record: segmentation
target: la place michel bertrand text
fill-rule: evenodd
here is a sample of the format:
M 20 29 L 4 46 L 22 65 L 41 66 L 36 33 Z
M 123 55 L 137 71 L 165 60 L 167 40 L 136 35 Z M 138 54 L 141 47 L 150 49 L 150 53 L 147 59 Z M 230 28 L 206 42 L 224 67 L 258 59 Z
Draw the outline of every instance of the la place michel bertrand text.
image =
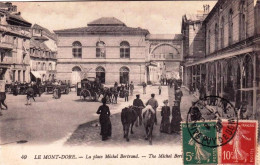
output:
M 140 156 L 139 154 L 130 155 L 132 154 L 114 154 L 96 155 L 98 154 L 92 155 L 79 156 L 73 155 L 60 155 L 56 154 L 58 155 L 36 155 L 35 154 L 34 159 L 93 159 L 91 160 L 100 159 L 116 159 L 118 158 L 122 159 L 127 158 L 158 158 L 181 158 L 182 156 L 183 155 L 173 154 L 157 154 L 159 155 L 153 154 L 144 155 Z

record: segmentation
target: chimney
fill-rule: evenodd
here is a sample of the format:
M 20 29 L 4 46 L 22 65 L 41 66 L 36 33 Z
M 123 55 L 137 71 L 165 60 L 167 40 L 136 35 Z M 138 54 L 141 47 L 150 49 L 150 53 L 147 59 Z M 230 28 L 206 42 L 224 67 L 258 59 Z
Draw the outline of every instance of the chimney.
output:
M 210 5 L 206 4 L 207 5 L 203 5 L 204 10 L 204 14 L 209 14 L 210 10 Z
M 12 6 L 12 11 L 15 12 L 17 12 L 17 6 L 15 5 Z

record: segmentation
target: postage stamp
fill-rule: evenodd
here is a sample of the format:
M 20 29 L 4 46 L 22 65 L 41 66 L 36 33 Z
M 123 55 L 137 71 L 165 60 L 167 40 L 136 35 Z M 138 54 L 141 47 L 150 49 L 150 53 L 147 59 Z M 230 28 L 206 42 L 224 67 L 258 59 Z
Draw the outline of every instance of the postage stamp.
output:
M 218 162 L 218 151 L 216 147 L 210 147 L 208 146 L 215 145 L 216 145 L 217 141 L 217 132 L 215 128 L 217 123 L 216 121 L 207 121 L 203 122 L 197 122 L 195 127 L 194 123 L 190 123 L 188 127 L 186 123 L 181 124 L 182 128 L 183 160 L 183 164 L 217 164 Z M 193 127 L 194 129 L 189 130 L 189 127 Z M 191 138 L 190 131 L 191 131 L 192 136 Z M 212 130 L 214 129 L 215 131 Z
M 196 142 L 204 146 L 213 147 L 218 147 L 227 144 L 234 136 L 236 132 L 238 125 L 238 116 L 234 106 L 227 100 L 218 96 L 207 96 L 197 101 L 192 103 L 192 106 L 188 112 L 186 122 L 187 130 L 191 138 Z M 200 131 L 199 130 L 198 126 L 201 126 L 201 130 L 205 129 L 213 134 L 214 136 L 209 136 Z M 227 127 L 223 128 L 222 123 L 223 120 L 227 120 Z M 198 134 L 203 138 L 200 142 L 198 138 L 195 138 L 194 134 Z M 216 121 L 214 125 L 209 125 L 208 122 L 203 121 Z M 202 124 L 198 124 L 198 122 L 205 122 Z M 222 138 L 222 133 L 225 138 Z
M 249 121 L 244 120 L 240 120 L 238 124 L 238 127 L 235 135 L 233 139 L 228 143 L 220 148 L 221 165 L 222 164 L 228 164 L 232 165 L 235 164 L 254 165 L 256 164 L 257 146 L 257 137 L 258 123 L 257 121 L 247 120 Z M 228 121 L 224 121 L 223 120 L 222 125 L 223 126 L 222 131 L 230 129 L 229 128 Z M 222 138 L 225 139 L 225 134 L 222 134 Z

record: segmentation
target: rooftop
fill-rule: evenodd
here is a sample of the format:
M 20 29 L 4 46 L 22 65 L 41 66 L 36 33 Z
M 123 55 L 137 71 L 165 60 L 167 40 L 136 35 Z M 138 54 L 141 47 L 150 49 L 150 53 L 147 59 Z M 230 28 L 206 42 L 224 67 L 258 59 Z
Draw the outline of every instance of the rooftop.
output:
M 182 38 L 182 34 L 150 34 L 148 35 L 147 35 L 146 39 L 151 40 L 181 40 Z
M 102 17 L 100 18 L 95 20 L 87 24 L 89 26 L 126 26 L 125 23 L 124 23 L 116 18 L 114 17 Z
M 48 36 L 49 37 L 54 40 L 56 41 L 57 40 L 57 36 L 46 28 L 37 24 L 35 24 L 31 27 L 34 29 L 39 29 L 45 32 Z
M 33 37 L 30 41 L 30 48 L 34 48 L 38 49 L 45 50 L 45 51 L 50 50 L 46 45 L 44 42 L 41 42 L 37 40 L 36 41 Z
M 137 28 L 127 27 L 124 23 L 117 19 L 113 17 L 102 17 L 102 18 L 95 20 L 89 23 L 87 27 L 74 28 L 70 29 L 57 30 L 53 31 L 57 34 L 68 33 L 80 33 L 97 34 L 101 34 L 99 33 L 106 34 L 132 34 L 145 35 L 149 34 L 149 31 L 147 29 Z

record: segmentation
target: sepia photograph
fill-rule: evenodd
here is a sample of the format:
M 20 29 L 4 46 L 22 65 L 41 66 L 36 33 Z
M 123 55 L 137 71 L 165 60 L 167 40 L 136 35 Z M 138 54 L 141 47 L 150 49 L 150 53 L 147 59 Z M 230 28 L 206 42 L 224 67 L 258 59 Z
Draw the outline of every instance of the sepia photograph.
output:
M 239 164 L 252 165 L 260 164 L 259 146 L 260 96 L 260 0 L 205 0 L 183 1 L 52 1 L 4 1 L 0 2 L 0 145 L 0 165 L 42 165 L 125 164 L 146 164 L 207 165 L 224 164 L 235 165 Z

